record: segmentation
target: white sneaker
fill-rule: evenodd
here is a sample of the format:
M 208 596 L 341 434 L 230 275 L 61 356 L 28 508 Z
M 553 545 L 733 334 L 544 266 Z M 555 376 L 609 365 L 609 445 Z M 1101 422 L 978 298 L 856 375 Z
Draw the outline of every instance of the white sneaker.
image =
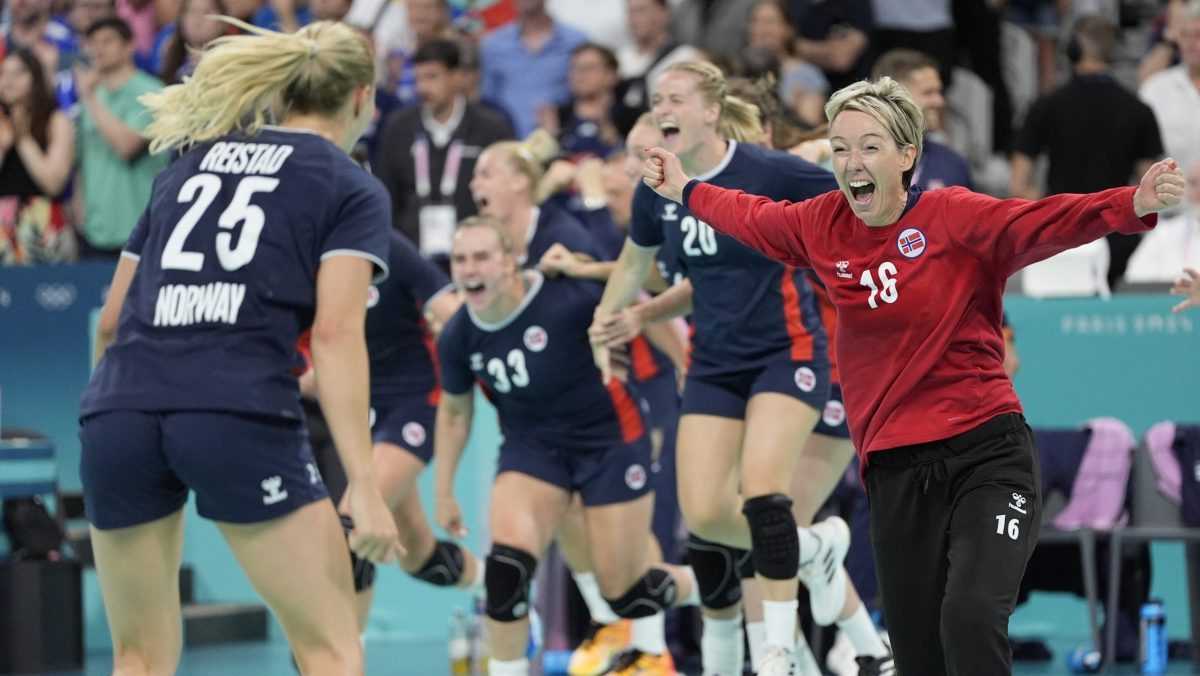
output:
M 758 676 L 795 676 L 794 654 L 792 650 L 778 646 L 768 646 L 758 671 Z
M 856 660 L 856 652 L 847 635 L 844 631 L 838 631 L 833 645 L 827 654 L 825 664 L 828 670 L 836 676 L 858 676 L 859 670 Z
M 803 564 L 799 568 L 798 577 L 808 590 L 812 614 L 815 622 L 823 626 L 828 626 L 836 621 L 844 605 L 848 577 L 842 567 L 850 544 L 850 534 L 848 526 L 841 518 L 834 516 L 810 527 L 809 532 L 821 543 L 816 553 L 801 552 Z

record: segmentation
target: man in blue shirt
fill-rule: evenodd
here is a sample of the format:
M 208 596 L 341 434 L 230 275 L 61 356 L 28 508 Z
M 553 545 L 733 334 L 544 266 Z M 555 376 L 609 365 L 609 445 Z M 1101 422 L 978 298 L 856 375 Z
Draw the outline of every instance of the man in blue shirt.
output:
M 482 98 L 502 105 L 512 117 L 517 137 L 523 137 L 536 128 L 539 109 L 547 106 L 556 107 L 568 101 L 567 72 L 572 51 L 587 40 L 584 34 L 555 20 L 546 12 L 544 0 L 517 0 L 517 20 L 500 28 L 484 38 L 481 45 L 482 81 Z

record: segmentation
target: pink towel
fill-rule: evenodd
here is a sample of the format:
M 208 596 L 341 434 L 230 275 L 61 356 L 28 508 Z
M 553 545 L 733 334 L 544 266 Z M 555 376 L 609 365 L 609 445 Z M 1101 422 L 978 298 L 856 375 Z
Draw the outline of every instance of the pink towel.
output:
M 1168 420 L 1154 425 L 1146 432 L 1145 442 L 1156 476 L 1157 489 L 1178 506 L 1182 502 L 1181 493 L 1181 469 L 1172 449 L 1176 436 L 1176 425 Z
M 1074 481 L 1070 501 L 1054 520 L 1055 526 L 1063 530 L 1086 528 L 1106 530 L 1125 523 L 1124 503 L 1135 441 L 1132 431 L 1122 421 L 1112 418 L 1096 418 L 1086 423 L 1093 431 Z

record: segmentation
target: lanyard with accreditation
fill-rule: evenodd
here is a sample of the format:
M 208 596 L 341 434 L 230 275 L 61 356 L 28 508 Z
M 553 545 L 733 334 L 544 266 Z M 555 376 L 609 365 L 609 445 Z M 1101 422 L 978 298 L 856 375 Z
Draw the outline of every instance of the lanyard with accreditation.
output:
M 429 203 L 431 192 L 430 141 L 422 135 L 413 143 L 412 150 L 415 168 L 415 188 L 421 204 L 419 215 L 419 232 L 420 252 L 424 257 L 449 255 L 457 219 L 453 199 L 457 188 L 459 171 L 463 155 L 463 143 L 457 139 L 451 142 L 447 150 L 439 188 L 442 203 Z

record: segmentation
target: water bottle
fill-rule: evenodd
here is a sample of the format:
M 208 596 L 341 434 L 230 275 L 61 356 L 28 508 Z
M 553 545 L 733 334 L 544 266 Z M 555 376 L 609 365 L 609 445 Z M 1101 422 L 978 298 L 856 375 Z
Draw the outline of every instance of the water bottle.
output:
M 1090 647 L 1081 646 L 1074 649 L 1067 657 L 1067 665 L 1071 672 L 1079 674 L 1096 673 L 1100 671 L 1103 661 L 1101 653 L 1097 650 Z
M 1168 661 L 1165 610 L 1163 602 L 1157 599 L 1151 599 L 1141 607 L 1139 662 L 1142 674 L 1161 674 L 1165 673 Z
M 471 649 L 471 655 L 474 669 L 473 676 L 487 676 L 489 656 L 488 640 L 485 621 L 486 616 L 482 598 L 476 602 L 475 612 L 471 619 L 470 631 Z
M 451 676 L 471 676 L 471 649 L 467 618 L 462 611 L 456 610 L 451 618 L 448 642 L 448 651 Z

